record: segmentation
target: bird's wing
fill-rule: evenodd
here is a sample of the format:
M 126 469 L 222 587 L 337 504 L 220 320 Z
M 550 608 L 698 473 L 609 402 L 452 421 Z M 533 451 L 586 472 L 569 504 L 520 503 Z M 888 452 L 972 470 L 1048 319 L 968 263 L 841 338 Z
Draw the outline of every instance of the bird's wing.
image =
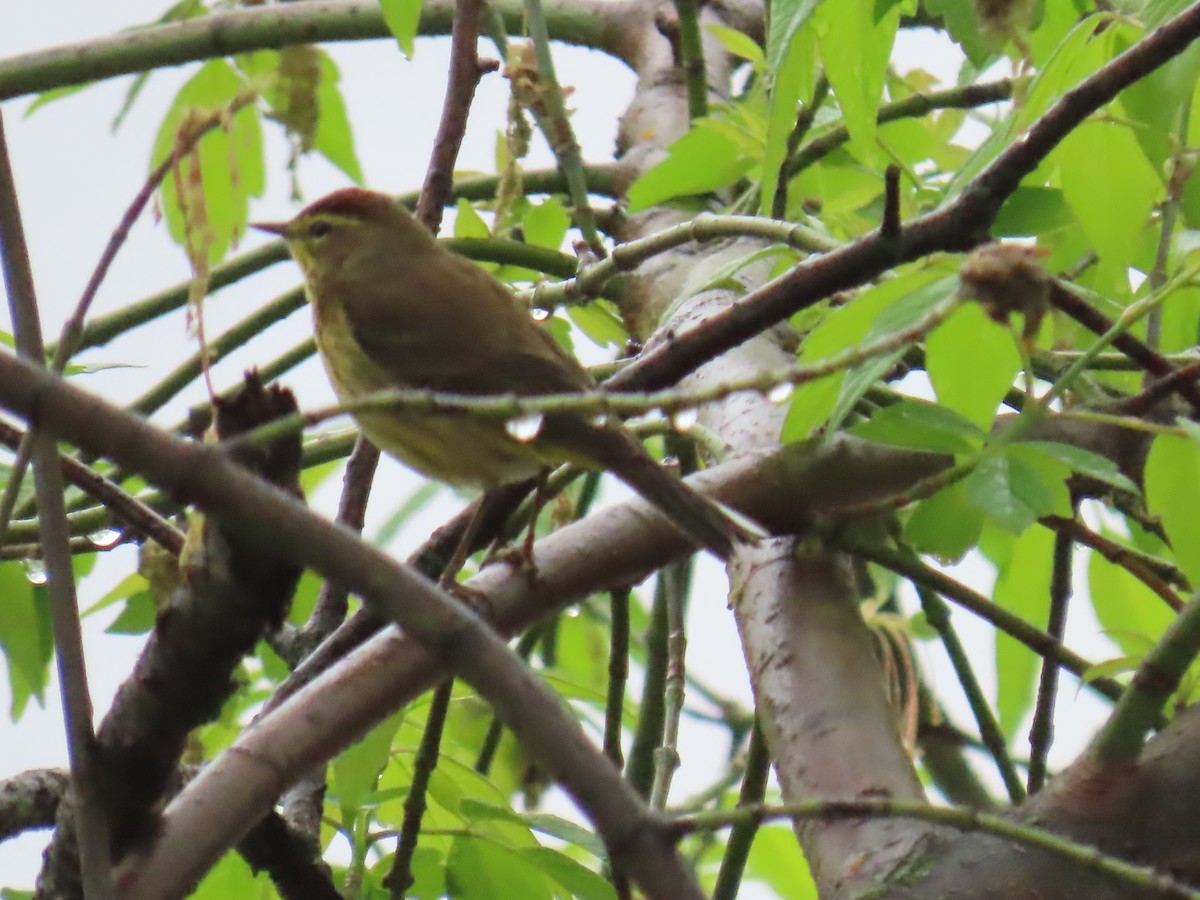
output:
M 447 250 L 433 257 L 432 264 L 407 265 L 394 276 L 405 280 L 402 291 L 384 284 L 371 287 L 372 296 L 359 293 L 346 305 L 347 325 L 367 356 L 399 385 L 456 393 L 532 395 L 587 390 L 593 383 L 582 366 L 541 329 L 508 288 L 474 263 Z

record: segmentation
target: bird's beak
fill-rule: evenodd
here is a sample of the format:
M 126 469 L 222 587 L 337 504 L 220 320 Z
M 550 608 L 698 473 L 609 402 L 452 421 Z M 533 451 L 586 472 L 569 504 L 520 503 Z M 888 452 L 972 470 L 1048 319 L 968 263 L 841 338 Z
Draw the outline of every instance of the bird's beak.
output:
M 290 223 L 284 222 L 259 222 L 255 223 L 249 223 L 249 227 L 261 231 L 279 236 L 285 236 Z

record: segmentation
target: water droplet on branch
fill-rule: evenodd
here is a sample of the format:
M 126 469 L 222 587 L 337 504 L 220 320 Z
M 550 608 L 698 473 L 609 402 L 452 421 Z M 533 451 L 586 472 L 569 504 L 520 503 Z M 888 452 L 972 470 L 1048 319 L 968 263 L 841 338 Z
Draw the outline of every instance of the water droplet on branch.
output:
M 544 420 L 544 414 L 536 412 L 508 420 L 505 424 L 506 431 L 516 440 L 523 443 L 528 443 L 536 439 L 541 430 Z

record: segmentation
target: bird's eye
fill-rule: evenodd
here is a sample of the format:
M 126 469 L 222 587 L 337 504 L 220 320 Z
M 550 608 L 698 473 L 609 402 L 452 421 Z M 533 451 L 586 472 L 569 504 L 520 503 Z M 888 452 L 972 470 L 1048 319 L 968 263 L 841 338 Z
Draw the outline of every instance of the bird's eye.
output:
M 319 239 L 329 234 L 332 229 L 332 225 L 327 221 L 319 220 L 310 224 L 307 229 L 307 233 L 310 238 Z

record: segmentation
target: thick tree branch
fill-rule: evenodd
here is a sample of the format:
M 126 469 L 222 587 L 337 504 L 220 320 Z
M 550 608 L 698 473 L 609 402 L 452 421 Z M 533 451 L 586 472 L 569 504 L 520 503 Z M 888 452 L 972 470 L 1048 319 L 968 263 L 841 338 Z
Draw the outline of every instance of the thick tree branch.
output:
M 307 43 L 391 38 L 377 0 L 314 0 L 310 2 L 245 8 L 127 32 L 102 40 L 71 44 L 0 60 L 0 101 L 32 93 L 221 56 Z M 621 19 L 639 6 L 637 2 L 606 2 L 602 0 L 562 0 L 547 4 L 547 18 L 557 40 L 603 51 L 621 57 Z M 449 34 L 455 0 L 428 0 L 423 4 L 420 34 Z M 495 3 L 511 32 L 521 32 L 523 8 L 519 0 Z

